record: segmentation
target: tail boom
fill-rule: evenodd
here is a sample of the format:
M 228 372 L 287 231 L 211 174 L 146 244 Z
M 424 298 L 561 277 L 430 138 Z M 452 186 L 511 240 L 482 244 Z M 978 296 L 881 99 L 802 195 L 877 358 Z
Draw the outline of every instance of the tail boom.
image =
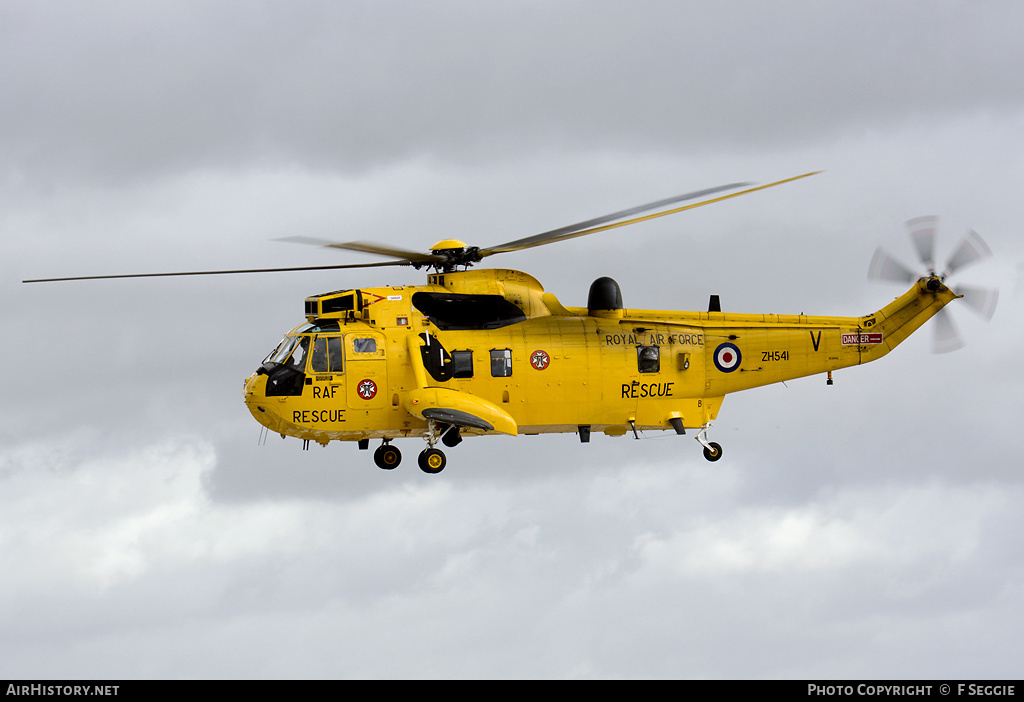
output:
M 719 395 L 866 363 L 882 357 L 895 348 L 957 296 L 936 275 L 918 279 L 908 291 L 880 310 L 862 317 L 780 316 L 756 324 L 750 315 L 711 314 L 705 326 L 707 340 L 705 366 L 708 372 L 708 394 Z M 722 361 L 729 358 L 729 352 L 743 360 L 733 365 Z

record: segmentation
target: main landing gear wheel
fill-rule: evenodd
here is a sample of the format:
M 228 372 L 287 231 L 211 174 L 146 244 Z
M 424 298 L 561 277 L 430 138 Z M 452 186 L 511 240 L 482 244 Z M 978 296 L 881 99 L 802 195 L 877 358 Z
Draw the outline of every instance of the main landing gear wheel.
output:
M 444 468 L 446 464 L 446 459 L 445 455 L 441 450 L 433 448 L 427 448 L 420 453 L 418 459 L 419 466 L 425 473 L 434 474 L 441 472 Z
M 389 444 L 383 444 L 374 451 L 374 461 L 377 466 L 382 469 L 389 470 L 396 468 L 400 463 L 402 458 L 401 453 L 398 448 Z
M 709 442 L 709 445 L 703 449 L 704 457 L 709 461 L 714 462 L 719 460 L 722 456 L 723 451 L 721 445 L 716 442 Z

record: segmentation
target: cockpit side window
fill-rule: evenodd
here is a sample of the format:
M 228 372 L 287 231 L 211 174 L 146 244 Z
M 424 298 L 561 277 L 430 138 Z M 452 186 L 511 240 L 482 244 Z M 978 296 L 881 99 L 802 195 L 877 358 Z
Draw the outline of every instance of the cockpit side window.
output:
M 302 336 L 284 365 L 288 366 L 300 371 L 304 371 L 306 358 L 310 344 L 310 336 Z
M 341 336 L 318 336 L 314 342 L 310 365 L 311 371 L 315 373 L 341 373 L 343 369 L 343 348 Z
M 311 340 L 310 336 L 289 335 L 285 338 L 264 364 L 262 370 L 268 374 L 266 390 L 267 396 L 301 396 L 304 387 L 306 362 Z

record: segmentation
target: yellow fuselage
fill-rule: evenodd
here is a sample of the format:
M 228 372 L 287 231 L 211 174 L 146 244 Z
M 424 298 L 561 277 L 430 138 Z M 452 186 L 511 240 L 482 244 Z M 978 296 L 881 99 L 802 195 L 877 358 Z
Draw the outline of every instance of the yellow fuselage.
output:
M 279 434 L 320 442 L 422 436 L 431 431 L 431 418 L 455 416 L 464 434 L 495 433 L 520 434 L 590 430 L 618 436 L 631 430 L 699 428 L 716 418 L 725 394 L 867 362 L 885 355 L 956 296 L 935 277 L 921 278 L 909 291 L 878 312 L 861 317 L 837 317 L 611 309 L 565 308 L 530 275 L 510 270 L 486 269 L 430 275 L 426 286 L 373 287 L 306 298 L 307 323 L 289 332 L 275 358 L 245 381 L 245 402 L 257 421 Z

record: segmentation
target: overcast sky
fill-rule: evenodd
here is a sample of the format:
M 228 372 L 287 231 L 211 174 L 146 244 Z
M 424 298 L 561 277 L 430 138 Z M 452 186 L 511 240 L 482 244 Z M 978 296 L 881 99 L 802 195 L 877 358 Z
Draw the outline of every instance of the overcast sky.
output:
M 3 339 L 9 358 L 0 387 L 0 678 L 403 677 L 1021 678 L 1024 623 L 1024 489 L 1020 424 L 1024 413 L 1021 194 L 1024 177 L 1024 5 L 1016 1 L 792 2 L 173 2 L 0 2 L 0 280 Z M 999 309 L 987 325 L 962 305 L 951 310 L 968 345 L 957 353 L 933 355 L 927 327 L 877 363 L 835 373 L 728 396 L 709 437 L 725 447 L 722 461 L 708 464 L 690 433 L 578 440 L 574 435 L 476 438 L 449 451 L 446 471 L 429 477 L 415 467 L 420 440 L 400 441 L 405 464 L 387 473 L 348 443 L 302 451 L 299 440 L 266 439 L 242 403 L 242 381 L 301 316 L 304 296 L 338 288 L 423 282 L 423 273 L 407 268 L 22 286 L 28 277 L 364 262 L 369 257 L 273 241 L 286 236 L 373 240 L 419 251 L 451 235 L 478 246 L 494 245 L 655 199 L 735 181 L 764 183 L 821 168 L 821 175 L 657 221 L 487 260 L 533 274 L 566 305 L 584 305 L 590 281 L 605 274 L 618 279 L 628 308 L 703 309 L 714 292 L 728 311 L 860 315 L 880 308 L 904 289 L 864 279 L 877 245 L 919 269 L 903 223 L 914 216 L 940 215 L 940 257 L 973 227 L 996 253 L 957 278 L 1000 288 Z

